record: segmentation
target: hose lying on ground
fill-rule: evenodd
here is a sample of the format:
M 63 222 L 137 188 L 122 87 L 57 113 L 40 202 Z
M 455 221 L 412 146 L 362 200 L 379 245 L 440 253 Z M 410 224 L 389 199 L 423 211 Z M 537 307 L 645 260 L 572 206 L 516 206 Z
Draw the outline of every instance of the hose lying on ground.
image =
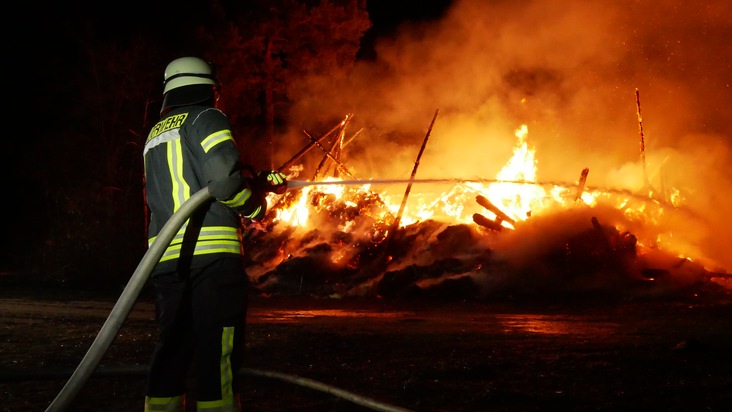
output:
M 240 371 L 250 375 L 277 379 L 300 385 L 327 393 L 341 398 L 376 411 L 387 412 L 411 412 L 410 410 L 381 403 L 372 399 L 355 394 L 314 380 L 292 375 L 277 372 L 258 370 L 256 369 L 244 368 Z
M 212 198 L 207 186 L 189 198 L 171 217 L 162 228 L 156 239 L 146 252 L 86 354 L 62 389 L 46 410 L 46 412 L 64 412 L 96 369 L 101 359 L 108 349 L 128 315 L 151 272 L 178 231 L 195 210 Z M 375 401 L 316 381 L 287 374 L 250 369 L 242 369 L 240 373 L 279 379 L 326 392 L 377 411 L 388 412 L 411 412 L 408 410 L 379 403 Z M 105 372 L 126 373 L 146 373 L 146 368 L 117 368 Z M 105 373 L 103 368 L 97 372 Z
M 46 412 L 61 412 L 66 410 L 69 404 L 76 396 L 93 372 L 108 349 L 128 315 L 150 274 L 162 256 L 165 250 L 184 223 L 196 209 L 212 198 L 207 186 L 194 194 L 171 216 L 161 230 L 156 239 L 146 252 L 92 344 L 72 375 L 65 385 L 46 410 Z
M 248 368 L 241 368 L 237 375 L 269 378 L 283 381 L 326 393 L 372 410 L 382 412 L 413 412 L 412 410 L 386 404 L 318 381 L 294 375 L 279 372 Z M 7 381 L 54 380 L 67 377 L 73 372 L 62 369 L 57 370 L 39 369 L 37 370 L 27 370 L 10 373 L 0 373 L 0 382 Z M 93 375 L 99 377 L 144 377 L 147 373 L 147 366 L 122 366 L 120 367 L 107 367 L 99 368 L 93 371 Z

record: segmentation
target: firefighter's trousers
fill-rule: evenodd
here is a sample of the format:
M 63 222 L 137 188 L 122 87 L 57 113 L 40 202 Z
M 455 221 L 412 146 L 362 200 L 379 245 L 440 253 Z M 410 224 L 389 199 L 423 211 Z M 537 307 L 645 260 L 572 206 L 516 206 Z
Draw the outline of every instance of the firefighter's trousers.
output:
M 159 340 L 155 348 L 150 366 L 146 391 L 145 411 L 184 411 L 188 379 L 194 379 L 196 405 L 198 411 L 240 411 L 237 383 L 237 372 L 243 362 L 248 286 L 248 280 L 241 257 L 237 255 L 226 255 L 202 268 L 163 273 L 154 273 L 152 279 L 156 295 L 156 316 L 159 326 Z

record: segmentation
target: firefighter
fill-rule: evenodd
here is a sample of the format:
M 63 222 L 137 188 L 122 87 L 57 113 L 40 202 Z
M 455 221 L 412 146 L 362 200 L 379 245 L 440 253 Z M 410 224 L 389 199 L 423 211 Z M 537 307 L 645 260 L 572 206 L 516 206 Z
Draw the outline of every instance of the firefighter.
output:
M 169 62 L 164 73 L 164 88 L 160 121 L 151 128 L 144 147 L 145 199 L 149 211 L 148 240 L 151 245 L 170 216 L 191 196 L 207 186 L 213 199 L 194 212 L 176 235 L 151 273 L 151 280 L 154 287 L 159 338 L 153 353 L 146 384 L 145 411 L 185 411 L 188 372 L 194 379 L 197 411 L 241 411 L 241 406 L 237 384 L 237 372 L 242 363 L 249 280 L 244 267 L 241 238 L 241 222 L 249 219 L 256 222 L 264 218 L 268 193 L 284 194 L 287 184 L 284 174 L 274 171 L 252 172 L 251 167 L 241 167 L 239 150 L 232 135 L 232 127 L 226 115 L 216 107 L 220 89 L 213 65 L 198 57 L 183 57 Z

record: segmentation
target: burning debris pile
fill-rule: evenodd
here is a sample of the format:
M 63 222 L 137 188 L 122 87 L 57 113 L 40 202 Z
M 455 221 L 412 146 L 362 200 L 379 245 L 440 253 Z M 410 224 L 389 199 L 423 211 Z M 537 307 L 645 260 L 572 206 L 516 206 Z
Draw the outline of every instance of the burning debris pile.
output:
M 534 151 L 526 143 L 526 126 L 516 131 L 517 141 L 513 156 L 495 179 L 467 181 L 414 180 L 402 181 L 348 181 L 337 178 L 312 180 L 274 200 L 266 227 L 251 227 L 244 237 L 249 256 L 248 271 L 254 287 L 264 295 L 302 295 L 333 298 L 364 297 L 481 300 L 578 298 L 603 296 L 616 298 L 675 297 L 730 293 L 732 280 L 726 273 L 714 273 L 690 258 L 664 248 L 660 239 L 667 235 L 653 226 L 674 210 L 674 204 L 644 195 L 638 196 L 623 191 L 603 190 L 586 186 L 589 169 L 582 170 L 579 181 L 570 185 L 535 182 Z M 408 190 L 400 200 L 378 191 L 381 184 L 408 183 Z M 408 197 L 412 183 L 431 183 L 442 188 L 440 195 L 429 197 L 418 191 Z M 326 151 L 326 158 L 339 170 L 347 170 L 337 155 Z
M 314 75 L 291 87 L 293 107 L 288 112 L 292 128 L 330 129 L 320 120 L 341 118 L 344 108 L 357 112 L 323 135 L 305 132 L 307 146 L 298 152 L 304 136 L 294 129 L 277 137 L 293 145 L 295 155 L 278 170 L 309 183 L 276 199 L 266 228 L 251 229 L 246 237 L 251 281 L 264 294 L 331 296 L 435 296 L 462 299 L 610 295 L 623 297 L 687 295 L 732 290 L 731 223 L 723 211 L 732 201 L 732 181 L 727 170 L 732 158 L 728 63 L 730 2 L 685 3 L 676 1 L 643 2 L 574 1 L 571 7 L 555 7 L 544 1 L 499 2 L 455 0 L 438 20 L 401 25 L 389 38 L 376 43 L 374 60 L 358 61 L 345 77 Z M 421 123 L 436 103 L 442 110 L 417 174 L 408 172 L 417 152 Z M 649 92 L 642 114 L 638 87 Z M 541 175 L 537 171 L 536 146 L 541 157 Z
M 427 220 L 409 224 L 389 233 L 389 220 L 374 217 L 387 215 L 384 204 L 376 193 L 353 193 L 352 202 L 316 191 L 307 193 L 288 193 L 289 197 L 307 196 L 310 202 L 313 224 L 310 228 L 293 227 L 283 221 L 272 222 L 265 231 L 259 231 L 250 237 L 251 261 L 248 270 L 256 289 L 266 295 L 305 295 L 319 297 L 339 297 L 360 296 L 394 298 L 486 299 L 576 297 L 601 295 L 611 297 L 656 297 L 681 296 L 725 290 L 720 282 L 729 277 L 710 272 L 691 260 L 639 245 L 635 235 L 602 221 L 597 215 L 620 217 L 607 207 L 578 207 L 533 217 L 512 230 L 495 231 L 476 224 Z

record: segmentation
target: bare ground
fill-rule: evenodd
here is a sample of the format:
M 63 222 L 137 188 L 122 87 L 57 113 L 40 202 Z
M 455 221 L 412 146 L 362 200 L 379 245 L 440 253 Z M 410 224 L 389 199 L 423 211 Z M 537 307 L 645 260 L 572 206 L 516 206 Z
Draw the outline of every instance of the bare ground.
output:
M 727 411 L 732 403 L 732 304 L 729 298 L 696 296 L 685 299 L 559 303 L 555 302 L 441 302 L 252 297 L 249 318 L 243 400 L 246 411 L 357 411 L 382 410 L 445 411 Z M 88 349 L 117 299 L 86 294 L 5 288 L 0 294 L 0 411 L 46 411 Z M 70 411 L 142 411 L 144 371 L 156 338 L 152 301 L 144 295 L 140 297 L 97 369 L 72 402 Z M 297 383 L 297 379 L 322 384 L 323 389 Z

